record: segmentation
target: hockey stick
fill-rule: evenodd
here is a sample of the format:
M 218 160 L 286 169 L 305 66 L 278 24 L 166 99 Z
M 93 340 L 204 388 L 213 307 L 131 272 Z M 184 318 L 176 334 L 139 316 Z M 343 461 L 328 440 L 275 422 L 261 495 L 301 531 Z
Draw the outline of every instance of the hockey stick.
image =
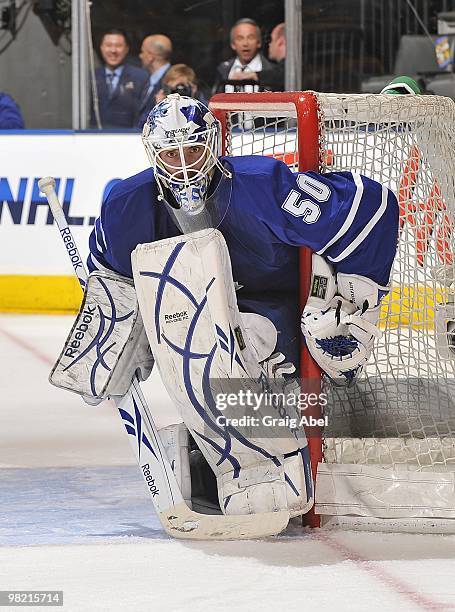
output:
M 237 539 L 252 539 L 278 534 L 286 527 L 290 516 L 288 511 L 233 516 L 200 514 L 189 509 L 183 498 L 156 426 L 140 387 L 138 377 L 134 376 L 130 389 L 122 398 L 113 398 L 125 426 L 157 515 L 163 527 L 168 534 L 181 539 L 216 539 L 220 540 Z M 55 190 L 55 180 L 50 177 L 44 177 L 38 183 L 40 190 L 45 194 L 76 274 L 82 287 L 86 285 L 87 273 Z

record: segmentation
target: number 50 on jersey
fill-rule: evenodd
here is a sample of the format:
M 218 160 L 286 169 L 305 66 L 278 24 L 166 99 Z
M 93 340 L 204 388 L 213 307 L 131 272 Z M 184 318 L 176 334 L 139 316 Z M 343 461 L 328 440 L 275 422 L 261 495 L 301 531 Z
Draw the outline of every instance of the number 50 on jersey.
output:
M 292 189 L 281 207 L 295 217 L 300 217 L 305 223 L 310 224 L 317 222 L 320 216 L 321 212 L 319 204 L 328 201 L 331 195 L 331 189 L 316 178 L 303 174 L 297 176 L 297 185 L 302 192 Z M 301 192 L 309 195 L 313 199 L 303 198 Z

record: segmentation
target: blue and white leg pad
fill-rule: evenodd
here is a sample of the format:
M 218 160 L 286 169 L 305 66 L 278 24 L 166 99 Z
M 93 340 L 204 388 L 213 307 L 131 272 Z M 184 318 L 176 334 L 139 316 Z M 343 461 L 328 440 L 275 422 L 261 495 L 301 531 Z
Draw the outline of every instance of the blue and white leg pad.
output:
M 306 439 L 301 431 L 294 432 L 283 426 L 267 427 L 267 435 L 260 436 L 253 425 L 249 431 L 222 418 L 245 415 L 240 406 L 222 411 L 219 401 L 219 391 L 262 390 L 266 379 L 265 372 L 259 362 L 272 352 L 276 341 L 276 332 L 270 322 L 248 320 L 245 325 L 238 310 L 229 254 L 223 236 L 214 229 L 190 234 L 138 246 L 132 255 L 134 279 L 140 308 L 152 350 L 164 384 L 178 411 L 217 477 L 220 506 L 226 514 L 248 514 L 289 509 L 292 516 L 307 512 L 313 502 L 313 494 L 310 465 Z M 261 420 L 261 406 L 254 415 Z M 248 333 L 257 337 L 254 346 Z
M 90 404 L 107 397 L 122 396 L 129 390 L 134 373 L 138 371 L 140 379 L 145 380 L 150 373 L 153 366 L 153 359 L 139 310 L 133 281 L 113 272 L 102 272 L 96 271 L 89 275 L 86 285 L 82 305 L 60 355 L 49 377 L 50 382 L 57 386 L 81 394 Z

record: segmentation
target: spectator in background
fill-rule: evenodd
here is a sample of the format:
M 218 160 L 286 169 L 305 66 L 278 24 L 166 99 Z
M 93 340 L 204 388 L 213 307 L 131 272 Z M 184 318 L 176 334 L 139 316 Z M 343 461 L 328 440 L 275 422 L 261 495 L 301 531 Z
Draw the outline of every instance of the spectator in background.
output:
M 250 75 L 253 80 L 260 80 L 262 86 L 272 91 L 283 91 L 285 82 L 285 67 L 286 47 L 285 24 L 281 23 L 274 27 L 272 31 L 268 49 L 268 58 L 273 61 L 272 67 L 264 69 L 261 72 Z
M 126 33 L 119 29 L 111 29 L 103 34 L 100 46 L 100 50 L 104 65 L 95 70 L 98 96 L 100 119 L 102 128 L 133 128 L 140 101 L 140 97 L 148 79 L 147 73 L 143 69 L 124 63 L 129 50 Z M 92 108 L 91 126 L 96 126 L 95 114 Z
M 20 109 L 12 97 L 5 93 L 0 92 L 0 130 L 7 130 L 24 129 L 24 123 Z
M 169 68 L 162 81 L 162 88 L 156 95 L 156 102 L 157 104 L 163 100 L 166 96 L 172 93 L 178 93 L 183 96 L 188 96 L 198 100 L 207 106 L 208 102 L 202 92 L 198 91 L 196 73 L 192 68 L 185 64 L 175 64 Z
M 259 51 L 261 44 L 261 30 L 255 21 L 248 18 L 238 20 L 231 29 L 230 35 L 231 47 L 236 53 L 235 57 L 220 63 L 217 68 L 214 88 L 214 92 L 253 91 L 258 91 L 262 90 L 261 75 L 262 70 L 273 70 L 273 65 Z
M 149 77 L 145 88 L 142 93 L 135 121 L 136 127 L 142 128 L 150 111 L 156 104 L 155 98 L 160 89 L 161 91 L 163 78 L 170 67 L 170 60 L 172 52 L 172 42 L 167 36 L 160 34 L 147 36 L 143 41 L 141 48 L 140 57 L 143 67 L 148 73 Z

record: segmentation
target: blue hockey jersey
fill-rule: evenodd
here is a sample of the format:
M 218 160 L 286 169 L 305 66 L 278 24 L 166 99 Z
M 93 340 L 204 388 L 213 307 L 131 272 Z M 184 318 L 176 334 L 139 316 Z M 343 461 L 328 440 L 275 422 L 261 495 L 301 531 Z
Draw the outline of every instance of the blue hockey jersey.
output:
M 262 313 L 274 322 L 279 332 L 277 348 L 291 361 L 298 363 L 300 334 L 298 247 L 305 246 L 325 257 L 337 271 L 367 276 L 382 286 L 387 284 L 396 249 L 398 230 L 398 207 L 395 195 L 377 182 L 353 172 L 318 174 L 310 172 L 294 173 L 281 161 L 261 156 L 223 157 L 233 176 L 231 200 L 226 214 L 219 228 L 226 240 L 231 258 L 234 280 L 242 286 L 237 295 L 240 311 Z M 163 203 L 157 200 L 158 192 L 151 168 L 116 184 L 104 203 L 90 238 L 89 270 L 108 268 L 131 277 L 131 254 L 137 245 L 180 234 Z

